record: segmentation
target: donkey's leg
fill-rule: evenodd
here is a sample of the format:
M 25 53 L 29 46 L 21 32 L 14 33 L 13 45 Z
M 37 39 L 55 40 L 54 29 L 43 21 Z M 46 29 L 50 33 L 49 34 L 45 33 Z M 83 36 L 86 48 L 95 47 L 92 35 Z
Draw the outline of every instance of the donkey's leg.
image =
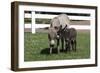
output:
M 50 54 L 52 54 L 52 47 L 50 45 Z
M 71 40 L 72 51 L 75 51 L 75 41 L 73 40 Z
M 68 45 L 68 41 L 66 40 L 65 40 L 65 48 L 67 52 L 69 47 Z
M 75 51 L 76 51 L 76 40 L 72 40 L 72 50 Z
M 61 52 L 60 51 L 60 46 L 59 39 L 57 39 L 57 53 Z
M 73 40 L 72 50 L 75 51 L 76 51 L 76 40 Z
M 74 41 L 74 51 L 76 51 L 76 47 L 77 43 L 75 39 Z
M 60 53 L 60 48 L 61 47 L 57 46 L 57 53 Z
M 61 38 L 62 50 L 64 50 L 64 38 Z
M 70 51 L 71 49 L 71 41 L 69 40 L 67 40 L 67 51 Z

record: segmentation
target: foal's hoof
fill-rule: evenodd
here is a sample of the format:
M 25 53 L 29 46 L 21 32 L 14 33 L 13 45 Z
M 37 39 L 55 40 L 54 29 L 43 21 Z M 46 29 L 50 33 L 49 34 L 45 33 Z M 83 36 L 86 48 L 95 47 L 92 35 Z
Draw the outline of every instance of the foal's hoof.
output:
M 48 54 L 53 54 L 51 52 Z
M 60 52 L 57 52 L 58 55 Z
M 65 50 L 63 49 L 59 50 L 62 52 Z

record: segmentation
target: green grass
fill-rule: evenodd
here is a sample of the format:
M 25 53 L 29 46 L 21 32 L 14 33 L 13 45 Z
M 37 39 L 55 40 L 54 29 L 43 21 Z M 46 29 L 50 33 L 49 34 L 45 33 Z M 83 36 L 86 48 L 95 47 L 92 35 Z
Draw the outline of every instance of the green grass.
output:
M 57 60 L 72 59 L 83 59 L 90 58 L 90 33 L 88 32 L 78 32 L 77 39 L 77 50 L 75 53 L 74 51 L 68 52 L 60 52 L 58 55 L 57 53 L 49 54 L 48 52 L 49 48 L 48 50 L 49 47 L 47 34 L 45 33 L 38 33 L 34 34 L 26 32 L 25 31 L 24 40 L 25 40 L 24 43 L 25 48 L 24 49 L 24 54 L 25 52 L 24 59 L 26 61 L 34 61 L 49 60 Z

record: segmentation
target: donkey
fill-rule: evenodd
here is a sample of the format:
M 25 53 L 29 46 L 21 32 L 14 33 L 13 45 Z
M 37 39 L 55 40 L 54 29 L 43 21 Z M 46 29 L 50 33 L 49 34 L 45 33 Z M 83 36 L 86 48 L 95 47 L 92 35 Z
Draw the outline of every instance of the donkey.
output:
M 76 51 L 76 47 L 77 41 L 76 43 L 77 32 L 75 28 L 64 28 L 66 29 L 62 30 L 62 35 L 65 42 L 65 49 L 66 51 L 70 51 L 71 50 Z M 64 44 L 64 43 L 63 42 L 63 44 Z
M 60 52 L 59 45 L 59 40 L 60 38 L 58 33 L 57 33 L 60 29 L 60 23 L 57 17 L 55 17 L 51 20 L 51 24 L 48 32 L 48 36 L 50 48 L 50 55 L 52 52 L 52 50 L 56 44 L 57 52 L 58 54 Z
M 60 38 L 59 38 L 61 41 L 62 45 L 62 49 L 64 49 L 64 39 L 62 34 L 61 33 L 62 29 L 66 28 L 64 27 L 68 28 L 69 28 L 70 22 L 70 20 L 66 14 L 62 14 L 58 15 L 58 16 L 53 18 L 51 21 L 51 25 L 50 26 L 58 30 L 57 31 L 56 33 L 59 35 Z M 67 27 L 66 26 L 67 24 Z M 62 33 L 63 33 L 63 32 L 62 31 Z
M 50 55 L 52 53 L 52 49 L 56 46 L 54 45 L 58 46 L 56 47 L 57 49 L 57 53 L 61 52 L 60 51 L 59 46 L 59 36 L 56 32 L 56 30 L 52 27 L 49 28 L 48 36 L 50 48 Z
M 67 14 L 61 14 L 56 17 L 59 19 L 60 24 L 62 27 L 63 30 L 64 28 L 67 24 L 67 28 L 69 28 L 70 23 L 71 23 L 69 18 Z

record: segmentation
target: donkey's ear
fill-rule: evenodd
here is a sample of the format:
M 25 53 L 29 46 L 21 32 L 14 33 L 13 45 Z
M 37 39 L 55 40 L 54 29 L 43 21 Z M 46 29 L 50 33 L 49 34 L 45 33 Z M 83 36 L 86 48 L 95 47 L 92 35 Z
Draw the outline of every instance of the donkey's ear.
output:
M 62 29 L 62 25 L 60 25 L 60 29 Z
M 50 27 L 53 27 L 51 22 Z
M 66 26 L 67 27 L 68 27 L 67 23 Z
M 62 27 L 62 25 L 59 26 Z

